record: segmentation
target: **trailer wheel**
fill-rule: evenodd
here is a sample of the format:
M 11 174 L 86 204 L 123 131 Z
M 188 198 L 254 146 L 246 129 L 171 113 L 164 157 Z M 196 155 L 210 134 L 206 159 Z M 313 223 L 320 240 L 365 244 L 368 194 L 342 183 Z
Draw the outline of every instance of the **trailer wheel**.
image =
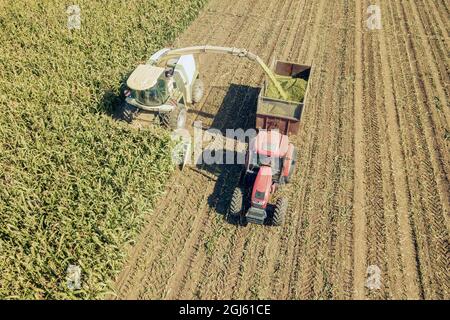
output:
M 228 213 L 229 218 L 233 218 L 234 219 L 240 217 L 244 212 L 244 196 L 243 191 L 239 188 L 235 188 L 233 194 L 231 201 L 230 207 Z
M 192 88 L 192 101 L 195 103 L 199 103 L 202 98 L 204 94 L 204 84 L 202 80 L 198 78 L 194 81 Z
M 286 198 L 279 198 L 276 203 L 276 204 L 272 220 L 272 224 L 275 226 L 280 226 L 284 223 L 286 212 L 287 212 L 288 202 Z
M 187 113 L 186 108 L 182 107 L 176 107 L 170 112 L 164 112 L 159 113 L 159 115 L 160 121 L 162 125 L 174 130 L 176 129 L 180 129 L 185 128 L 185 125 L 187 117 Z

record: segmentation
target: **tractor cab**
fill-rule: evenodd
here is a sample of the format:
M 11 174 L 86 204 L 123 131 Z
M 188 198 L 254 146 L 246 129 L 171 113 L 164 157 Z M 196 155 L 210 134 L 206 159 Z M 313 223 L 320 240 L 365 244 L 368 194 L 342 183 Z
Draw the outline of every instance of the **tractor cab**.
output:
M 168 82 L 166 77 L 164 68 L 148 65 L 139 65 L 128 78 L 127 85 L 130 90 L 129 95 L 127 98 L 127 102 L 133 104 L 137 104 L 141 106 L 152 107 L 157 107 L 164 104 L 169 99 L 169 93 Z
M 140 64 L 136 68 L 130 75 L 126 82 L 127 88 L 124 92 L 125 96 L 125 102 L 120 111 L 119 117 L 129 122 L 133 121 L 140 127 L 156 122 L 166 127 L 174 130 L 184 128 L 186 123 L 188 106 L 190 104 L 199 102 L 204 94 L 203 84 L 199 77 L 197 65 L 193 55 L 183 55 L 179 57 L 167 60 L 163 68 L 156 63 L 161 56 L 166 50 L 155 53 L 146 64 Z
M 128 88 L 125 92 L 125 101 L 127 106 L 135 109 L 131 112 L 135 118 L 138 114 L 142 123 L 152 122 L 156 119 L 161 124 L 169 128 L 174 129 L 184 128 L 187 116 L 187 108 L 183 97 L 183 93 L 177 87 L 173 68 L 164 68 L 148 64 L 141 64 L 130 75 L 126 83 Z

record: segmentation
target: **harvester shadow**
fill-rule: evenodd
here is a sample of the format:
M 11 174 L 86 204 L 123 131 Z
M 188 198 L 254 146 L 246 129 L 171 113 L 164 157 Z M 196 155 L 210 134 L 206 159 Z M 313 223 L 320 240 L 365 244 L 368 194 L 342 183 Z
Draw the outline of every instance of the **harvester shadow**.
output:
M 220 160 L 210 164 L 206 163 L 197 164 L 198 169 L 207 171 L 217 177 L 213 192 L 208 198 L 208 205 L 218 214 L 226 217 L 230 204 L 234 188 L 238 186 L 241 173 L 244 167 L 244 163 L 237 163 L 237 159 L 244 159 L 244 155 L 235 150 L 216 150 L 212 153 L 211 150 L 205 150 L 202 155 L 202 160 L 211 155 L 216 159 Z M 241 129 L 246 130 L 254 127 L 256 120 L 256 111 L 257 97 L 261 88 L 235 84 L 231 84 L 217 112 L 214 117 L 210 128 L 220 132 L 226 136 L 226 129 Z M 226 219 L 233 224 L 240 224 L 240 221 Z M 235 160 L 231 163 L 227 162 L 227 158 Z M 239 141 L 243 143 L 249 141 Z
M 116 120 L 126 121 L 131 124 L 132 118 L 126 115 L 128 114 L 123 109 L 125 101 L 125 97 L 124 92 L 126 88 L 126 82 L 131 72 L 127 72 L 120 80 L 119 91 L 117 94 L 116 90 L 110 89 L 104 90 L 102 98 L 97 108 L 100 111 Z

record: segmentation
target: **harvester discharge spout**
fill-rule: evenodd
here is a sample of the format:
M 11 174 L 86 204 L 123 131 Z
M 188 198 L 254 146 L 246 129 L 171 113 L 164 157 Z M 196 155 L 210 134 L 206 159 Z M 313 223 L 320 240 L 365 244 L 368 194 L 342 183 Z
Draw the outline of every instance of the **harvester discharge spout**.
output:
M 245 49 L 241 49 L 232 47 L 224 47 L 216 46 L 205 45 L 201 46 L 197 46 L 175 49 L 168 50 L 159 57 L 156 61 L 151 61 L 155 64 L 162 66 L 170 59 L 179 57 L 183 55 L 192 54 L 208 53 L 227 54 L 243 58 L 248 58 L 249 60 L 257 62 L 261 67 L 275 87 L 283 99 L 288 100 L 288 96 L 273 73 L 260 57 L 250 52 Z

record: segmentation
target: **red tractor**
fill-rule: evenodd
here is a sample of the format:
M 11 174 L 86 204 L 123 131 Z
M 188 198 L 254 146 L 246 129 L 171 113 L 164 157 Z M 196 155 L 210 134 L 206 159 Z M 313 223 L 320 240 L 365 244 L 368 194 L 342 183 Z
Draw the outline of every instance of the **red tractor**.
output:
M 239 218 L 241 223 L 245 224 L 248 222 L 259 224 L 271 224 L 277 226 L 281 225 L 284 221 L 284 217 L 288 206 L 287 198 L 279 198 L 274 206 L 268 205 L 271 197 L 280 185 L 288 183 L 294 171 L 296 162 L 296 151 L 294 145 L 290 143 L 287 135 L 282 134 L 277 130 L 260 130 L 256 137 L 250 141 L 248 150 L 246 156 L 245 170 L 241 174 L 240 186 L 235 188 L 231 202 L 229 213 L 229 217 L 233 219 Z

